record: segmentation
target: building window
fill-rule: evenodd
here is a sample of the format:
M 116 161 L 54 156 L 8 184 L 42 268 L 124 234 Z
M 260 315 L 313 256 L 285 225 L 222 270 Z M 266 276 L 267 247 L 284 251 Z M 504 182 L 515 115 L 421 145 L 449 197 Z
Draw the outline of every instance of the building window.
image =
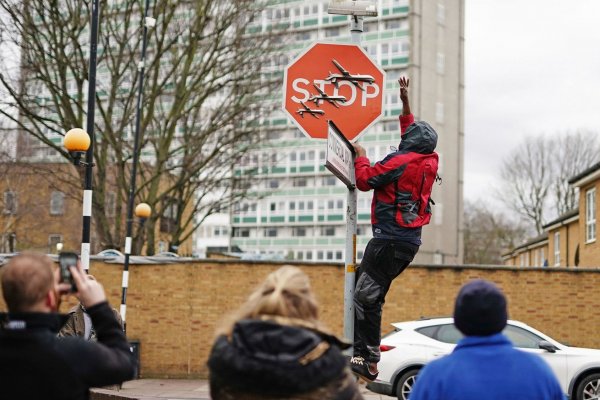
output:
M 596 237 L 596 189 L 594 188 L 586 191 L 586 242 L 590 242 L 595 241 Z
M 321 236 L 335 236 L 335 227 L 329 226 L 324 226 L 326 227 L 321 227 Z
M 306 228 L 302 227 L 294 227 L 292 231 L 292 236 L 297 237 L 305 237 L 306 235 Z
M 445 57 L 444 53 L 438 52 L 437 54 L 437 58 L 436 69 L 438 74 L 443 75 L 445 71 Z
M 250 230 L 247 228 L 233 228 L 233 236 L 236 237 L 250 237 Z
M 267 237 L 277 237 L 278 235 L 278 229 L 273 227 L 271 228 L 266 228 L 264 232 L 264 236 Z
M 63 193 L 59 191 L 54 191 L 51 193 L 50 206 L 50 215 L 62 215 L 64 211 L 64 193 Z
M 560 232 L 555 232 L 554 237 L 554 257 L 555 261 L 554 265 L 556 266 L 560 266 Z
M 307 185 L 307 179 L 305 178 L 295 178 L 293 181 L 293 186 L 296 187 L 306 187 Z
M 16 192 L 10 191 L 5 191 L 4 194 L 4 214 L 9 214 L 13 215 L 16 214 L 17 210 L 17 196 Z
M 439 123 L 443 123 L 444 121 L 444 104 L 441 102 L 437 102 L 436 105 L 436 122 Z
M 8 232 L 10 233 L 0 234 L 0 252 L 3 253 L 12 253 L 16 251 L 16 234 L 13 232 Z
M 62 235 L 56 234 L 51 234 L 48 239 L 49 251 L 49 253 L 54 254 L 58 252 L 57 246 L 59 243 L 63 243 L 63 239 Z
M 171 198 L 163 201 L 162 208 L 162 214 L 160 220 L 160 232 L 169 233 L 173 233 L 176 231 L 177 227 L 178 205 L 175 199 Z
M 116 193 L 114 192 L 107 192 L 105 198 L 105 215 L 108 217 L 114 217 L 116 213 Z
M 445 22 L 446 13 L 445 10 L 445 6 L 442 4 L 438 3 L 437 8 L 437 21 L 438 23 L 443 25 Z

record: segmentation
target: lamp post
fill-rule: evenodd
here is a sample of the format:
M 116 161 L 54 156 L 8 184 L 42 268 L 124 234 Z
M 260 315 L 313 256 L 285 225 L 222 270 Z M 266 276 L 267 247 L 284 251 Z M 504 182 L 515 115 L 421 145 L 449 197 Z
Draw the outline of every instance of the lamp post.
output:
M 120 309 L 120 313 L 123 323 L 123 328 L 126 332 L 126 300 L 129 276 L 129 263 L 131 247 L 131 229 L 132 221 L 128 220 L 128 227 L 129 231 L 128 236 L 126 239 L 129 247 L 125 249 L 125 258 L 122 279 L 122 293 Z M 135 216 L 140 219 L 140 224 L 142 228 L 146 220 L 151 214 L 151 207 L 146 203 L 140 203 L 135 208 Z
M 85 155 L 85 176 L 83 206 L 83 221 L 82 232 L 81 255 L 81 260 L 84 270 L 89 271 L 90 247 L 90 238 L 92 207 L 92 184 L 93 176 L 92 172 L 93 162 L 93 150 L 95 119 L 96 79 L 97 55 L 97 51 L 99 20 L 99 0 L 93 0 L 91 16 L 90 43 L 88 86 L 87 118 L 86 124 L 87 132 L 90 138 L 90 143 Z
M 68 131 L 65 135 L 63 145 L 68 150 L 75 166 L 84 166 L 86 169 L 86 185 L 84 188 L 83 205 L 82 209 L 83 219 L 83 232 L 81 258 L 82 264 L 87 273 L 89 269 L 89 235 L 91 212 L 91 179 L 89 189 L 88 186 L 87 171 L 92 169 L 88 163 L 88 159 L 87 155 L 90 154 L 91 145 L 91 141 L 90 137 L 86 131 L 80 128 L 75 128 Z M 81 160 L 85 157 L 85 161 Z
M 83 165 L 85 168 L 85 176 L 83 202 L 83 221 L 82 228 L 81 261 L 82 265 L 86 272 L 89 270 L 90 246 L 91 215 L 92 209 L 92 185 L 93 149 L 95 117 L 96 78 L 97 60 L 98 26 L 99 28 L 99 0 L 92 0 L 90 39 L 89 68 L 88 73 L 88 93 L 87 116 L 86 126 L 87 132 L 80 128 L 71 129 L 64 138 L 64 145 L 71 154 L 75 165 Z M 67 138 L 68 134 L 74 131 L 72 139 Z M 83 132 L 88 140 L 83 140 Z M 80 160 L 85 153 L 85 161 Z M 84 147 L 83 143 L 88 143 Z
M 154 27 L 157 21 L 154 18 L 148 17 L 149 7 L 149 0 L 145 0 L 144 23 L 141 54 L 141 59 L 138 64 L 138 68 L 139 74 L 135 132 L 132 166 L 128 201 L 126 227 L 126 236 L 125 243 L 122 294 L 122 300 L 120 312 L 123 322 L 124 331 L 126 328 L 126 298 L 128 283 L 128 278 L 129 258 L 131 253 L 132 241 L 132 230 L 134 206 L 134 200 L 136 188 L 136 183 L 137 167 L 139 156 L 139 141 L 142 110 L 143 91 L 147 37 L 148 29 Z M 138 207 L 142 206 L 139 210 L 143 214 L 147 213 L 146 218 L 150 213 L 150 207 L 146 204 L 142 202 Z M 136 216 L 138 209 L 136 208 Z M 147 208 L 142 205 L 144 204 Z

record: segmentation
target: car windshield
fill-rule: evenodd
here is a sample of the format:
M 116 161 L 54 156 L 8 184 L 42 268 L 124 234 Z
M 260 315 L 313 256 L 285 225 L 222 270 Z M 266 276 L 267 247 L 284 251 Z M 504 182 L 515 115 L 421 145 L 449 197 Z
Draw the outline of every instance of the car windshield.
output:
M 465 336 L 452 324 L 443 324 L 441 325 L 435 325 L 416 329 L 417 332 L 433 339 L 446 343 L 455 344 Z M 503 331 L 503 332 L 516 347 L 523 348 L 539 348 L 539 342 L 545 339 L 523 328 L 512 325 L 507 325 Z

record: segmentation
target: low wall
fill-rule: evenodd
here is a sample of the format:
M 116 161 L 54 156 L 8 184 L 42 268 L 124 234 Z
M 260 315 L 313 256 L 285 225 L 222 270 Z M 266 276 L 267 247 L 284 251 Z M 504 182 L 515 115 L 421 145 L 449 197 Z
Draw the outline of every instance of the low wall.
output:
M 207 373 L 206 361 L 214 336 L 215 326 L 225 314 L 240 305 L 251 291 L 268 273 L 284 264 L 280 263 L 204 260 L 162 265 L 130 265 L 127 305 L 127 332 L 129 339 L 140 340 L 141 377 L 205 377 Z M 483 278 L 496 282 L 507 295 L 510 318 L 520 320 L 548 334 L 558 340 L 576 346 L 600 348 L 600 296 L 595 295 L 600 283 L 600 269 L 532 268 L 457 266 L 411 266 L 392 284 L 384 309 L 382 332 L 391 331 L 390 322 L 415 319 L 424 316 L 451 316 L 455 295 L 462 284 L 473 278 Z M 329 328 L 338 334 L 342 334 L 344 270 L 341 264 L 297 264 L 309 275 L 321 307 L 321 317 Z M 118 309 L 120 301 L 122 265 L 93 261 L 90 270 L 104 285 L 112 305 Z M 64 304 L 60 310 L 67 311 L 70 304 Z M 5 310 L 5 303 L 0 300 L 0 309 Z

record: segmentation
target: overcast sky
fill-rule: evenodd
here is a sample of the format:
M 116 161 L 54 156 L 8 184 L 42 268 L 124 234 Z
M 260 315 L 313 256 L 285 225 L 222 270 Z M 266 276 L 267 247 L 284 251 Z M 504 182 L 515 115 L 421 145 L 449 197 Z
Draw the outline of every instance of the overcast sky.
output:
M 544 134 L 551 135 L 582 129 L 595 130 L 600 136 L 600 0 L 466 0 L 465 40 L 465 200 L 484 200 L 492 202 L 492 187 L 498 186 L 500 166 L 503 158 L 509 153 L 528 135 Z

